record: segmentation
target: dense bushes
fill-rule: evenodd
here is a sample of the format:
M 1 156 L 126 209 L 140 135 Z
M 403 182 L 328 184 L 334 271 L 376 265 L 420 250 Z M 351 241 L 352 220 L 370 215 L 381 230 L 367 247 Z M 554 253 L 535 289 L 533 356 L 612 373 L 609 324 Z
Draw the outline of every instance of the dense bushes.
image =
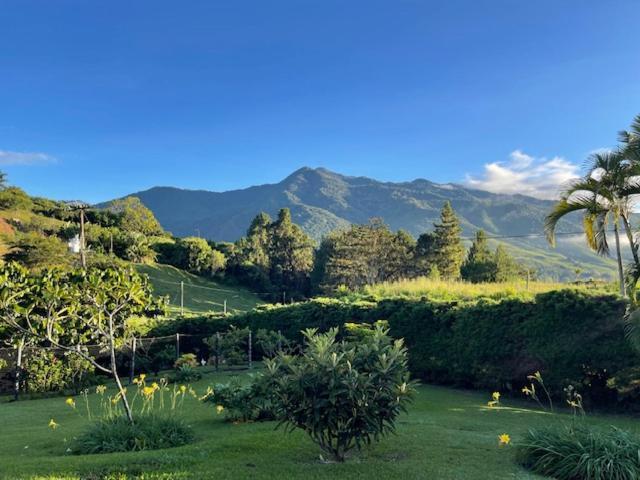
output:
M 518 460 L 525 467 L 539 474 L 562 480 L 636 480 L 640 474 L 640 438 L 627 432 L 612 427 L 607 430 L 592 430 L 583 425 L 557 425 L 530 430 L 524 441 L 518 448 Z
M 250 382 L 245 384 L 236 379 L 232 379 L 229 383 L 215 385 L 210 395 L 206 396 L 205 401 L 214 404 L 220 413 L 224 412 L 226 419 L 232 422 L 243 422 L 275 419 L 275 408 L 273 400 L 273 391 L 270 379 L 262 374 L 258 374 L 251 377 Z
M 560 396 L 564 387 L 571 383 L 580 390 L 588 404 L 605 403 L 613 400 L 616 390 L 608 387 L 606 382 L 621 370 L 640 364 L 640 359 L 625 340 L 622 317 L 626 305 L 618 297 L 568 289 L 539 294 L 532 300 L 515 297 L 498 301 L 487 299 L 459 302 L 433 302 L 416 299 L 358 300 L 319 299 L 287 306 L 270 306 L 232 317 L 215 316 L 184 320 L 160 327 L 159 332 L 164 335 L 178 331 L 182 333 L 212 333 L 225 330 L 231 321 L 235 326 L 279 331 L 290 340 L 301 342 L 301 331 L 307 328 L 318 328 L 321 332 L 350 322 L 371 323 L 381 319 L 387 320 L 392 336 L 406 339 L 409 350 L 409 365 L 414 376 L 431 382 L 469 387 L 519 391 L 529 374 L 539 370 L 554 395 Z
M 184 445 L 191 442 L 193 438 L 193 431 L 184 420 L 174 416 L 166 416 L 155 413 L 146 413 L 138 416 L 134 425 L 124 416 L 118 416 L 99 420 L 94 423 L 74 440 L 71 449 L 74 454 L 91 454 L 136 451 L 169 448 Z
M 43 349 L 33 350 L 27 357 L 24 367 L 26 390 L 31 393 L 38 393 L 56 391 L 72 390 L 77 392 L 95 381 L 93 364 L 75 355 L 57 355 L 51 351 Z

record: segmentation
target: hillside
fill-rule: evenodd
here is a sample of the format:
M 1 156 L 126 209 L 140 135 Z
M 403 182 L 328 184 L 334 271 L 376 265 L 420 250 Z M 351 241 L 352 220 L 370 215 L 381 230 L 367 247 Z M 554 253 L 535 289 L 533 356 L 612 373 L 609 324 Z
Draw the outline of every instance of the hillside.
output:
M 185 313 L 197 313 L 222 312 L 226 299 L 228 312 L 242 312 L 250 310 L 262 303 L 258 296 L 241 287 L 236 287 L 223 284 L 197 276 L 168 265 L 156 264 L 152 265 L 135 265 L 139 272 L 147 275 L 153 286 L 155 296 L 168 296 L 170 304 L 170 310 L 175 313 L 180 312 L 180 305 L 181 289 L 180 282 L 184 282 L 184 307 Z
M 364 223 L 373 217 L 381 217 L 393 229 L 404 229 L 416 236 L 431 229 L 445 201 L 450 201 L 461 220 L 465 238 L 470 236 L 481 227 L 491 235 L 513 237 L 499 240 L 510 246 L 513 254 L 546 278 L 575 279 L 574 269 L 579 265 L 584 274 L 600 278 L 610 278 L 614 270 L 613 261 L 599 257 L 587 249 L 581 236 L 560 236 L 557 248 L 551 249 L 541 236 L 543 220 L 553 202 L 524 196 L 496 194 L 453 184 L 438 184 L 422 179 L 401 183 L 381 182 L 365 177 L 349 177 L 323 169 L 302 168 L 278 183 L 225 192 L 196 191 L 167 187 L 157 187 L 135 194 L 154 213 L 164 228 L 179 236 L 193 235 L 198 232 L 205 237 L 219 241 L 233 241 L 243 235 L 252 218 L 262 210 L 273 216 L 282 207 L 290 207 L 293 219 L 317 240 L 329 231 L 353 223 Z M 579 216 L 561 222 L 559 232 L 581 232 Z

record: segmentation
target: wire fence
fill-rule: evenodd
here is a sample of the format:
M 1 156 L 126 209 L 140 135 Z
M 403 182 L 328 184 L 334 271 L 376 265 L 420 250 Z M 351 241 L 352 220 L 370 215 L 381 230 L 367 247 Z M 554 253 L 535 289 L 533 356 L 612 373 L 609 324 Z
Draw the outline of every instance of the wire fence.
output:
M 185 354 L 192 354 L 197 366 L 203 367 L 208 366 L 217 371 L 241 370 L 252 369 L 256 359 L 252 329 L 244 329 L 210 334 L 187 334 L 177 333 L 172 335 L 153 337 L 133 337 L 125 344 L 118 348 L 116 352 L 119 376 L 124 379 L 128 376 L 130 384 L 137 373 L 152 373 L 157 375 L 163 370 L 174 369 L 179 359 Z M 20 355 L 17 348 L 0 348 L 0 394 L 12 393 L 17 397 L 20 393 L 29 391 L 29 367 L 31 359 L 46 352 L 53 354 L 55 359 L 61 359 L 74 353 L 55 347 L 39 346 L 34 345 L 23 348 Z M 83 350 L 101 364 L 108 365 L 109 351 L 102 345 L 82 345 Z

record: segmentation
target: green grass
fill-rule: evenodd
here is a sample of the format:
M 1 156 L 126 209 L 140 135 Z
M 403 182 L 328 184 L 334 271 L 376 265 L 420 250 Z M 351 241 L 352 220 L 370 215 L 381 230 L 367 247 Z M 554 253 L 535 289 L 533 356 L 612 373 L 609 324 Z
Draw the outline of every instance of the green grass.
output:
M 287 434 L 275 429 L 275 422 L 231 425 L 217 415 L 213 404 L 187 399 L 183 413 L 195 432 L 195 442 L 189 445 L 166 450 L 81 456 L 64 454 L 69 442 L 86 428 L 86 421 L 66 405 L 62 397 L 0 404 L 0 479 L 43 478 L 131 478 L 144 474 L 143 478 L 190 479 L 334 479 L 388 478 L 450 480 L 539 479 L 544 478 L 526 471 L 515 463 L 515 446 L 498 447 L 498 434 L 508 433 L 514 442 L 524 440 L 528 428 L 562 420 L 569 421 L 570 416 L 541 413 L 524 403 L 503 398 L 503 407 L 494 410 L 485 406 L 490 395 L 422 385 L 408 415 L 400 417 L 397 434 L 355 455 L 343 464 L 319 462 L 319 449 L 302 433 Z M 613 425 L 639 432 L 640 420 L 627 417 L 599 416 L 588 416 L 586 422 L 600 426 Z M 209 374 L 193 385 L 200 394 L 210 385 L 229 378 L 229 374 Z M 61 426 L 55 431 L 46 427 L 51 417 Z M 78 409 L 83 406 L 77 398 Z
M 154 294 L 161 296 L 169 296 L 171 313 L 180 313 L 180 282 L 184 282 L 184 305 L 185 313 L 198 314 L 210 312 L 223 312 L 224 303 L 226 299 L 228 312 L 241 312 L 250 310 L 262 303 L 259 297 L 248 290 L 241 287 L 231 286 L 218 282 L 200 277 L 168 265 L 155 264 L 153 265 L 136 265 L 137 270 L 141 273 L 148 275 L 154 289 Z
M 380 298 L 399 297 L 417 298 L 426 297 L 430 300 L 472 300 L 482 297 L 498 300 L 509 297 L 532 298 L 537 294 L 569 288 L 583 289 L 603 293 L 615 293 L 612 286 L 605 284 L 587 284 L 577 285 L 564 283 L 550 282 L 517 280 L 503 283 L 482 283 L 476 284 L 460 281 L 433 280 L 425 277 L 415 279 L 387 282 L 365 287 L 363 292 Z

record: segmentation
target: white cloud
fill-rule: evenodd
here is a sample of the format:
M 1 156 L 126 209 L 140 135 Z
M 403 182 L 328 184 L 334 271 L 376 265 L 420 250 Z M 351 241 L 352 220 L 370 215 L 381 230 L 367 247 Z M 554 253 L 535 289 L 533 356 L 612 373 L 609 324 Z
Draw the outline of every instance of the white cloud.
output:
M 0 150 L 0 166 L 18 165 L 23 166 L 48 164 L 56 161 L 55 157 L 41 152 L 17 152 Z
M 546 199 L 556 199 L 560 193 L 561 187 L 569 181 L 579 176 L 579 166 L 561 157 L 554 157 L 550 159 L 543 157 L 533 157 L 519 150 L 515 150 L 511 153 L 508 161 L 485 164 L 483 176 L 475 177 L 467 175 L 465 182 L 467 186 L 496 193 L 515 194 L 521 194 Z

